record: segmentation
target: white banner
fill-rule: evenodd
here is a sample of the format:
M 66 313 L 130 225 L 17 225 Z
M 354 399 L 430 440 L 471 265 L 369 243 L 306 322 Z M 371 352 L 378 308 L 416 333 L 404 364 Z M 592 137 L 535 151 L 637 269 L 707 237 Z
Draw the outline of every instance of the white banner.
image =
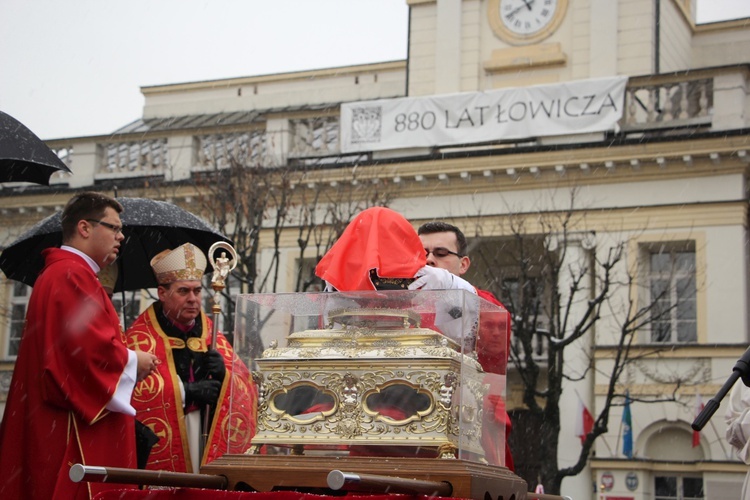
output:
M 613 77 L 547 85 L 482 92 L 355 102 L 341 105 L 341 149 L 343 153 L 392 149 L 477 143 L 545 136 L 599 132 L 613 129 L 622 115 L 627 77 Z

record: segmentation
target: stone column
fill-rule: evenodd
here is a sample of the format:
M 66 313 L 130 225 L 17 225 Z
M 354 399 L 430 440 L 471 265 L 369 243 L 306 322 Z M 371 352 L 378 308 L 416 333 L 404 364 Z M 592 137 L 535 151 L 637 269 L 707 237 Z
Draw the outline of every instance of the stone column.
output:
M 267 158 L 263 158 L 263 164 L 267 166 L 282 166 L 286 165 L 288 154 L 292 146 L 293 139 L 290 124 L 290 120 L 285 118 L 272 118 L 267 120 L 266 126 L 267 152 Z
M 94 185 L 95 177 L 98 168 L 103 162 L 101 148 L 94 142 L 75 143 L 72 158 L 73 162 L 71 167 L 72 175 L 66 178 L 71 188 L 76 189 L 86 188 Z
M 617 74 L 618 48 L 618 8 L 609 0 L 591 0 L 590 9 L 590 19 L 594 21 L 589 24 L 589 40 L 590 52 L 588 69 L 590 78 L 606 77 Z
M 579 406 L 579 397 L 595 418 L 597 413 L 594 403 L 594 377 L 590 369 L 593 356 L 594 332 L 589 332 L 581 338 L 565 348 L 563 370 L 566 376 L 575 380 L 564 380 L 562 384 L 562 395 L 559 405 L 561 420 L 561 426 L 558 445 L 558 464 L 561 469 L 574 465 L 579 457 L 581 446 L 580 440 L 575 434 L 575 426 L 578 418 Z M 569 313 L 568 327 L 571 328 L 585 312 L 595 287 L 593 254 L 596 244 L 596 237 L 594 232 L 567 233 L 567 242 L 563 242 L 562 235 L 552 235 L 546 240 L 547 248 L 564 252 L 558 286 L 561 297 L 561 306 L 565 307 L 570 295 L 570 286 L 573 276 L 585 274 L 573 299 Z M 579 475 L 562 480 L 561 492 L 564 495 L 569 495 L 578 500 L 591 500 L 593 496 L 591 468 L 587 465 Z M 565 331 L 566 337 L 571 332 Z
M 191 171 L 195 159 L 193 139 L 193 135 L 181 135 L 179 136 L 173 136 L 168 138 L 169 164 L 165 167 L 164 178 L 166 182 L 188 179 L 191 177 Z

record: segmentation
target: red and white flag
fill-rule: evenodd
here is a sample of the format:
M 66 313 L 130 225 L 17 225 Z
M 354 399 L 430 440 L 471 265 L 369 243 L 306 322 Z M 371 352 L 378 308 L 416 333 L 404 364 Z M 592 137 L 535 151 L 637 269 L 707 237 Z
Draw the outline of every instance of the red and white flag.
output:
M 588 433 L 593 429 L 594 418 L 577 393 L 578 401 L 578 409 L 576 417 L 575 431 L 575 435 L 580 438 L 582 445 L 585 440 Z
M 702 401 L 702 397 L 699 392 L 696 396 L 696 400 L 695 413 L 694 417 L 697 418 L 703 409 L 704 405 Z M 692 436 L 692 447 L 694 448 L 700 445 L 700 432 L 695 430 L 694 429 Z

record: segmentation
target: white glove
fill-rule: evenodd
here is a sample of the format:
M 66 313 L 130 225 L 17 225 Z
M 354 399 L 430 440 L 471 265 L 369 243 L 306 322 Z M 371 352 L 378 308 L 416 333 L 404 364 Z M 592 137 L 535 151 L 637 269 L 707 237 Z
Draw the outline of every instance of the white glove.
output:
M 424 266 L 414 275 L 415 281 L 408 286 L 408 290 L 437 290 L 460 289 L 467 290 L 476 295 L 476 290 L 470 283 L 446 270 L 441 268 L 430 266 Z

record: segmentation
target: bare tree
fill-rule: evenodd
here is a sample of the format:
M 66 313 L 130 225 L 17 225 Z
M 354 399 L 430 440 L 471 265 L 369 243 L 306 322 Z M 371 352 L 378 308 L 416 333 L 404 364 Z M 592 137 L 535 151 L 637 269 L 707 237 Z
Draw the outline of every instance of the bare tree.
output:
M 287 291 L 280 280 L 285 271 L 282 250 L 287 247 L 290 235 L 296 235 L 297 250 L 294 291 L 308 291 L 319 281 L 314 274 L 315 265 L 340 235 L 353 216 L 370 206 L 387 206 L 396 188 L 385 183 L 365 182 L 357 178 L 355 167 L 350 171 L 340 170 L 339 181 L 321 180 L 321 172 L 313 167 L 271 167 L 255 166 L 231 159 L 226 168 L 216 168 L 197 179 L 195 183 L 198 201 L 205 218 L 233 241 L 238 257 L 238 263 L 229 280 L 235 284 L 225 290 L 224 331 L 231 331 L 233 325 L 234 299 L 237 293 L 247 293 Z M 270 256 L 261 263 L 260 251 Z
M 474 281 L 493 291 L 505 304 L 513 317 L 513 339 L 510 357 L 519 374 L 523 388 L 524 421 L 536 446 L 515 447 L 512 452 L 521 459 L 517 472 L 531 484 L 541 481 L 547 492 L 559 493 L 563 478 L 577 475 L 585 468 L 596 440 L 608 431 L 611 408 L 624 405 L 624 373 L 638 361 L 660 350 L 658 344 L 647 352 L 633 350 L 636 333 L 654 328 L 672 313 L 677 304 L 665 304 L 663 299 L 670 289 L 650 290 L 650 294 L 633 293 L 640 283 L 635 269 L 629 269 L 626 260 L 627 241 L 601 238 L 607 244 L 595 247 L 596 233 L 587 229 L 572 194 L 570 206 L 563 210 L 511 215 L 503 231 L 507 236 L 497 242 L 476 245 L 472 252 L 477 262 Z M 592 345 L 594 336 L 614 340 L 615 353 L 610 369 L 596 376 L 606 378 L 607 393 L 599 400 L 593 428 L 585 437 L 575 465 L 561 468 L 558 463 L 558 454 L 561 419 L 560 403 L 565 389 L 571 383 L 592 377 L 595 366 Z M 576 374 L 566 370 L 564 353 L 570 354 L 578 349 L 584 364 Z M 677 380 L 672 393 L 660 397 L 636 399 L 643 402 L 674 401 L 681 382 Z M 533 461 L 536 465 L 524 471 L 522 453 L 534 453 Z M 523 433 L 523 429 L 514 429 L 513 434 Z M 677 290 L 678 297 L 686 290 Z

